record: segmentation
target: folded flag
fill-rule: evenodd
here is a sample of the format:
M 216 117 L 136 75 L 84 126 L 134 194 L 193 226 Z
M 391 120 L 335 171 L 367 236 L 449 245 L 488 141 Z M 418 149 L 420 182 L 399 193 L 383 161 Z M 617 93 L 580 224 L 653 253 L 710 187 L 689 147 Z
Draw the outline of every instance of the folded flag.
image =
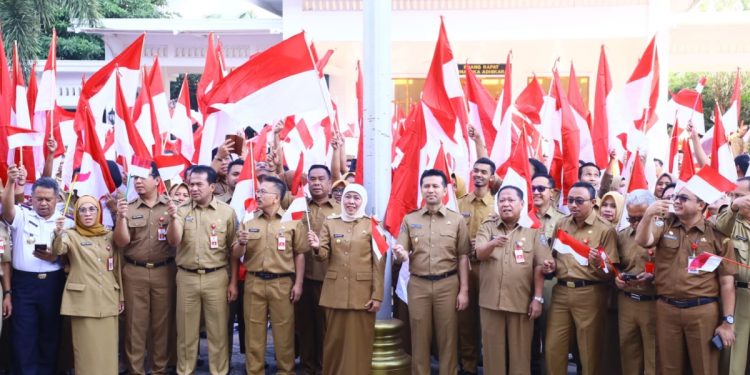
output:
M 580 242 L 570 235 L 562 230 L 558 229 L 556 236 L 556 239 L 553 245 L 553 250 L 555 250 L 561 254 L 571 254 L 579 264 L 583 266 L 588 266 L 588 255 L 590 251 L 590 247 Z
M 383 231 L 378 224 L 378 222 L 373 218 L 371 218 L 371 227 L 372 247 L 375 257 L 379 260 L 385 255 L 389 248 L 389 246 Z
M 713 272 L 720 264 L 723 258 L 715 254 L 703 252 L 693 259 L 688 266 L 688 271 L 696 271 Z

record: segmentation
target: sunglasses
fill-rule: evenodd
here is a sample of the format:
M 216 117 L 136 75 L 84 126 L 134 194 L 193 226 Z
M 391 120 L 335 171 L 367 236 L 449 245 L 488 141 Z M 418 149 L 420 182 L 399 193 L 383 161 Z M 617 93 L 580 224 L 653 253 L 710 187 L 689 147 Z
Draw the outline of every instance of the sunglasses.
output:
M 678 201 L 683 204 L 691 200 L 691 198 L 685 195 L 676 195 L 672 197 L 674 201 Z
M 540 185 L 533 185 L 532 187 L 532 191 L 535 192 L 539 192 L 541 193 L 545 191 L 550 188 L 546 186 Z
M 632 217 L 628 217 L 628 219 L 627 219 L 630 224 L 634 224 L 640 222 L 643 218 L 643 216 L 630 216 Z
M 579 206 L 589 201 L 588 199 L 580 198 L 581 197 L 576 198 L 572 197 L 568 197 L 567 201 L 568 205 L 575 204 Z

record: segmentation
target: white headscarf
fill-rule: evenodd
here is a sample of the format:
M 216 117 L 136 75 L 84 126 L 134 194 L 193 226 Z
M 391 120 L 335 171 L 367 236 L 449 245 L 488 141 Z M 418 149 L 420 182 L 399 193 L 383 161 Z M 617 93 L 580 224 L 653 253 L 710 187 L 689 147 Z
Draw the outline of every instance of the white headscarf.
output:
M 342 195 L 341 210 L 341 216 L 342 220 L 346 222 L 350 222 L 358 219 L 363 217 L 367 203 L 368 198 L 367 193 L 365 189 L 362 185 L 352 183 L 346 186 Z M 348 192 L 354 192 L 360 195 L 361 199 L 361 204 L 359 208 L 355 214 L 350 216 L 346 212 L 344 205 L 344 198 Z

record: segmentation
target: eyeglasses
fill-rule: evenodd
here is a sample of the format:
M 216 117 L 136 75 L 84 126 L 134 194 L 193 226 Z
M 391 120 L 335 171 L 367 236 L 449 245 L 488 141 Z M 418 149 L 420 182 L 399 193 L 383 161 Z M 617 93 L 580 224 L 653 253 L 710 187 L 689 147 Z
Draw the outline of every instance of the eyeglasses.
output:
M 683 204 L 691 200 L 691 198 L 685 195 L 676 195 L 672 197 L 674 201 L 678 201 Z
M 630 224 L 634 224 L 640 222 L 643 218 L 643 216 L 631 216 L 627 219 Z
M 95 207 L 82 207 L 77 210 L 79 214 L 94 213 L 98 212 L 98 209 Z
M 264 190 L 257 190 L 256 193 L 257 196 L 269 194 L 278 195 L 278 193 L 271 192 Z
M 514 203 L 518 201 L 518 199 L 510 198 L 499 199 L 498 202 L 499 204 L 508 203 Z
M 532 187 L 532 191 L 535 192 L 539 192 L 541 193 L 545 191 L 550 188 L 546 186 L 540 185 L 533 185 Z
M 586 199 L 578 197 L 579 198 L 573 197 L 568 197 L 567 201 L 568 205 L 575 204 L 579 206 L 589 201 L 590 200 Z

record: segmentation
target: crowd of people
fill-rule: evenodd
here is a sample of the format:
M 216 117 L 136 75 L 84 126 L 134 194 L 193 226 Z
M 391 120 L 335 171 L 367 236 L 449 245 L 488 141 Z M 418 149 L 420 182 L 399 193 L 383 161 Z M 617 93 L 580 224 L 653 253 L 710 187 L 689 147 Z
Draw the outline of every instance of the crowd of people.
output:
M 340 136 L 334 135 L 332 163 L 311 165 L 305 172 L 307 210 L 301 218 L 285 220 L 285 210 L 292 203 L 293 171 L 284 170 L 277 125 L 267 159 L 255 162 L 257 211 L 241 223 L 230 204 L 234 193 L 248 151 L 232 154 L 238 149 L 230 138 L 216 150 L 212 164 L 187 167 L 181 181 L 162 181 L 155 163 L 147 177 L 124 176 L 115 163 L 109 163 L 120 193 L 103 199 L 62 191 L 49 163 L 25 196 L 26 172 L 22 165 L 10 165 L 2 196 L 0 239 L 4 318 L 9 320 L 12 374 L 53 374 L 73 368 L 76 374 L 193 374 L 197 368 L 200 334 L 205 329 L 210 374 L 228 374 L 234 326 L 237 322 L 247 374 L 264 374 L 268 329 L 270 325 L 278 374 L 295 374 L 297 356 L 303 374 L 369 374 L 372 362 L 376 312 L 380 311 L 384 293 L 385 257 L 377 257 L 373 245 L 373 219 L 364 214 L 369 192 L 355 181 Z M 407 301 L 394 298 L 394 316 L 405 321 L 403 349 L 411 355 L 413 375 L 430 374 L 432 358 L 437 359 L 440 375 L 477 373 L 481 366 L 485 374 L 567 374 L 571 358 L 583 374 L 745 374 L 750 336 L 749 242 L 750 228 L 750 177 L 739 177 L 736 190 L 719 202 L 709 202 L 662 171 L 652 192 L 642 189 L 624 193 L 618 176 L 591 163 L 581 163 L 577 181 L 564 197 L 542 161 L 530 159 L 532 195 L 512 185 L 502 185 L 493 162 L 482 155 L 480 143 L 469 183 L 436 169 L 425 169 L 418 182 L 424 205 L 405 216 L 392 249 L 394 281 L 401 267 L 408 267 Z M 711 273 L 687 268 L 703 252 L 727 258 Z M 542 227 L 528 228 L 518 223 L 531 200 Z M 749 160 L 745 143 L 739 145 L 735 161 L 738 176 L 746 176 Z M 457 182 L 458 202 L 455 210 L 444 205 L 449 179 Z M 572 243 L 584 244 L 589 251 L 585 258 L 560 250 Z M 72 348 L 73 360 L 59 364 L 66 347 Z M 104 226 L 104 215 L 111 215 L 113 227 Z M 125 199 L 131 188 L 137 197 Z M 52 138 L 46 147 L 57 149 Z

